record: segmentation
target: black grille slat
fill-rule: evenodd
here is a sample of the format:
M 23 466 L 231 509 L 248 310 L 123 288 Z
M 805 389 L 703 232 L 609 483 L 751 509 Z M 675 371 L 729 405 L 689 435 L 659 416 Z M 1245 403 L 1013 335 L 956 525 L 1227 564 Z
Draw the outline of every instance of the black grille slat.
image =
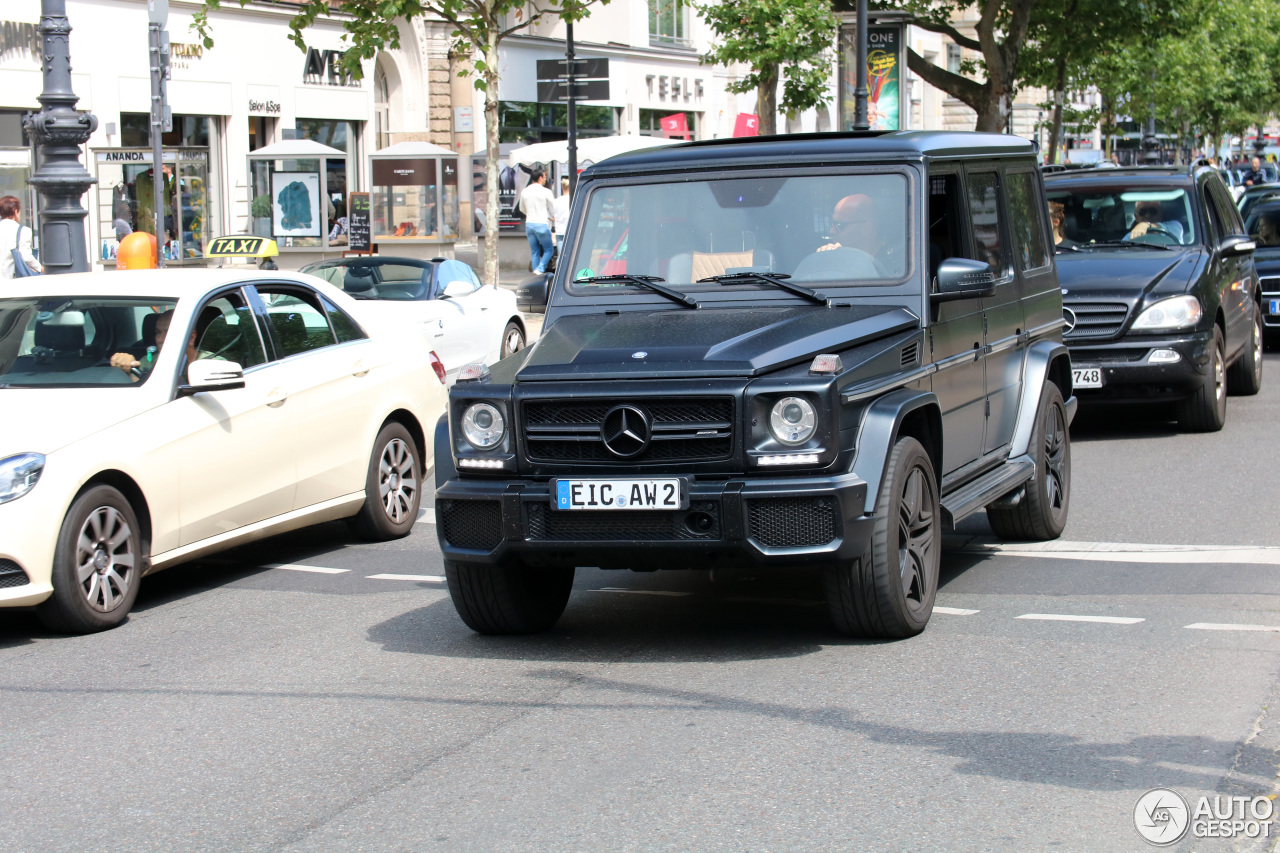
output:
M 499 502 L 490 500 L 473 501 L 469 500 L 459 501 L 440 501 L 437 505 L 437 521 L 443 531 L 445 540 L 454 547 L 485 550 L 491 550 L 499 544 L 502 536 L 501 525 L 501 506 Z
M 800 547 L 826 545 L 836 537 L 835 500 L 829 497 L 801 497 L 796 498 L 770 498 L 747 500 L 747 512 L 750 537 L 768 547 Z
M 1072 351 L 1072 363 L 1074 367 L 1084 364 L 1107 363 L 1120 363 L 1141 361 L 1146 357 L 1149 351 L 1148 349 L 1080 349 Z
M 529 458 L 535 461 L 628 464 L 661 461 L 703 462 L 728 458 L 734 450 L 734 400 L 730 397 L 656 398 L 611 398 L 606 404 L 595 400 L 526 400 L 522 407 L 525 440 Z M 608 451 L 600 438 L 599 430 L 608 411 L 621 402 L 637 406 L 647 414 L 652 430 L 652 439 L 648 447 L 636 456 L 621 458 Z M 711 431 L 715 434 L 701 435 L 696 433 Z
M 1109 337 L 1118 334 L 1128 316 L 1129 308 L 1123 303 L 1068 303 L 1063 306 L 1075 314 L 1076 325 L 1063 336 L 1067 339 Z
M 919 344 L 914 342 L 901 350 L 901 367 L 915 366 L 919 358 Z
M 711 501 L 694 501 L 688 510 L 677 511 L 655 510 L 557 510 L 541 504 L 526 504 L 527 533 L 530 541 L 691 541 L 720 539 L 721 533 L 719 504 Z M 689 512 L 704 511 L 712 520 L 712 526 L 705 532 L 692 532 L 685 523 Z
M 0 589 L 14 588 L 29 585 L 29 579 L 21 567 L 16 563 L 10 560 L 0 559 Z

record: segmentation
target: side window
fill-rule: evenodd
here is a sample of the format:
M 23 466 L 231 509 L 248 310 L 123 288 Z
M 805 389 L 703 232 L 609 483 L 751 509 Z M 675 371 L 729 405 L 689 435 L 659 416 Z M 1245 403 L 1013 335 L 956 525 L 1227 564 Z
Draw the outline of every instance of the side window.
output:
M 998 278 L 1008 274 L 1007 254 L 1003 249 L 1001 239 L 1002 230 L 998 175 L 993 172 L 971 172 L 968 176 L 968 196 L 971 219 L 978 259 L 988 263 Z
M 215 359 L 236 362 L 246 369 L 267 362 L 266 356 L 254 315 L 241 293 L 237 291 L 214 298 L 198 311 L 192 338 L 197 352 L 197 359 Z
M 451 283 L 460 282 L 468 288 L 468 293 L 473 292 L 478 288 L 479 284 L 469 267 L 465 264 L 455 260 L 447 260 L 438 265 L 437 276 L 437 293 L 442 294 Z
M 1229 193 L 1215 182 L 1210 181 L 1208 185 L 1211 201 L 1216 208 L 1224 229 L 1223 234 L 1246 234 L 1238 209 L 1230 200 Z
M 930 283 L 936 275 L 938 267 L 943 260 L 954 257 L 965 257 L 968 253 L 965 247 L 962 226 L 963 219 L 959 203 L 961 197 L 959 176 L 955 174 L 936 174 L 929 177 L 928 224 L 928 258 Z
M 1026 271 L 1047 266 L 1049 257 L 1046 244 L 1045 208 L 1040 204 L 1033 173 L 1028 172 L 1006 173 L 1009 222 L 1012 235 L 1014 253 L 1020 270 Z
M 1222 217 L 1221 212 L 1216 204 L 1210 187 L 1206 185 L 1204 193 L 1206 215 L 1210 225 L 1210 232 L 1209 243 L 1214 244 L 1228 233 L 1227 226 Z
M 321 296 L 321 301 L 336 336 L 338 343 L 344 343 L 348 341 L 366 339 L 367 335 L 362 331 L 355 321 L 328 300 Z
M 257 288 L 265 305 L 268 319 L 277 347 L 278 358 L 286 358 L 334 344 L 336 340 L 325 313 L 320 308 L 316 295 L 290 289 L 276 289 L 269 286 Z

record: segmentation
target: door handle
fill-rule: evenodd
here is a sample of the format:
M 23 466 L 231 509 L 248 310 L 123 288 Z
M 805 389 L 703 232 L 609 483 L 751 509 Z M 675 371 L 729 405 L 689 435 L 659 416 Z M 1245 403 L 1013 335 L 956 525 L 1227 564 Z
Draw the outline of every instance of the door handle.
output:
M 367 375 L 370 369 L 365 364 L 364 359 L 359 359 L 352 365 L 352 376 L 361 377 Z
M 276 388 L 268 392 L 266 406 L 275 408 L 278 407 L 286 401 L 288 396 L 287 392 L 280 388 Z

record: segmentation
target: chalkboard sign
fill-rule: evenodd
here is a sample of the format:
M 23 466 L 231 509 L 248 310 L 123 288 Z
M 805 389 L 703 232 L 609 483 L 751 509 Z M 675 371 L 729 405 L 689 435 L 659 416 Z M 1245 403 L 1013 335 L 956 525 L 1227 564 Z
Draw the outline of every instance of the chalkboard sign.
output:
M 350 192 L 348 196 L 347 212 L 348 216 L 349 251 L 371 252 L 371 245 L 370 213 L 371 209 L 370 196 L 369 192 Z

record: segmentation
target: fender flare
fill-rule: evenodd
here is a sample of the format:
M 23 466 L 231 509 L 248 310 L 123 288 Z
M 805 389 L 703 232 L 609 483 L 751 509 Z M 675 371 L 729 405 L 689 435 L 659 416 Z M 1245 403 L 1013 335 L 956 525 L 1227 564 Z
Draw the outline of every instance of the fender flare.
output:
M 437 422 L 434 435 L 434 448 L 435 480 L 437 489 L 441 488 L 447 481 L 458 478 L 449 434 L 449 418 L 447 412 L 441 415 Z
M 1044 383 L 1053 375 L 1055 364 L 1063 360 L 1060 383 L 1066 386 L 1061 389 L 1067 406 L 1069 422 L 1075 409 L 1071 380 L 1069 351 L 1065 344 L 1053 341 L 1040 341 L 1029 347 L 1025 359 L 1024 380 L 1017 421 L 1010 446 L 1010 458 L 1016 458 L 1027 453 L 1039 408 L 1039 403 Z
M 905 418 L 916 411 L 930 406 L 941 413 L 936 395 L 931 391 L 900 388 L 877 398 L 867 409 L 863 417 L 857 440 L 857 450 L 851 466 L 851 471 L 867 483 L 865 513 L 874 514 L 891 451 L 897 441 L 898 433 Z M 941 471 L 937 475 L 940 483 Z

